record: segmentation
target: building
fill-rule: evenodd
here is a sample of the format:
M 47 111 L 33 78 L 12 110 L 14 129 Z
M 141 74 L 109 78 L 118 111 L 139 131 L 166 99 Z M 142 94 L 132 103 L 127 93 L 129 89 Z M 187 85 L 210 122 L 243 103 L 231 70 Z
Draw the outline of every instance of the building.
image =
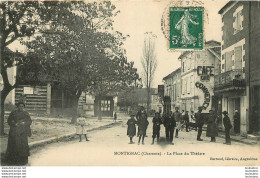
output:
M 205 43 L 205 51 L 185 51 L 178 57 L 181 62 L 181 94 L 180 109 L 187 111 L 197 111 L 198 107 L 202 106 L 204 110 L 203 111 L 204 113 L 208 113 L 210 109 L 215 108 L 214 95 L 214 75 L 218 75 L 220 64 L 220 43 L 215 41 L 209 41 Z
M 180 107 L 181 95 L 181 68 L 179 68 L 177 69 L 165 77 L 163 78 L 164 84 L 164 106 L 167 111 L 170 110 L 174 111 L 175 106 L 176 107 Z
M 259 110 L 260 106 L 259 104 L 260 100 L 259 92 L 260 80 L 259 76 L 260 72 L 260 56 L 259 49 L 260 41 L 259 43 L 260 31 L 259 27 L 260 23 L 259 21 L 260 15 L 260 2 L 238 1 L 229 1 L 219 12 L 222 18 L 222 30 L 221 53 L 221 74 L 215 76 L 215 92 L 221 96 L 220 102 L 222 102 L 222 110 L 227 110 L 233 123 L 234 110 L 238 110 L 240 114 L 240 134 L 245 135 L 249 132 L 259 132 L 260 124 Z
M 162 99 L 158 93 L 158 91 L 156 88 L 154 92 L 155 92 L 155 93 L 151 95 L 151 110 L 155 111 L 156 112 L 162 112 L 163 110 L 163 106 L 162 102 L 163 103 Z

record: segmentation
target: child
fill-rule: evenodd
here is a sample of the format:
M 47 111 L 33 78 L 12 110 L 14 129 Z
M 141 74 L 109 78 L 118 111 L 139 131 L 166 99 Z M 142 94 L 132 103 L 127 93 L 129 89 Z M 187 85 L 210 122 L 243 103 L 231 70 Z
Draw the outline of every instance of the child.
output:
M 141 114 L 140 120 L 139 118 L 137 125 L 138 123 L 138 129 L 139 131 L 138 136 L 139 134 L 139 139 L 138 144 L 140 144 L 140 141 L 142 137 L 142 144 L 144 144 L 144 138 L 146 135 L 146 131 L 149 124 L 148 120 L 147 119 L 146 114 L 147 113 L 143 112 Z
M 135 126 L 137 123 L 135 119 L 134 120 L 135 115 L 133 114 L 131 114 L 131 118 L 127 121 L 128 128 L 127 129 L 127 134 L 130 138 L 130 143 L 128 144 L 132 144 L 134 143 L 132 139 L 133 139 L 133 138 L 136 134 L 136 126 Z
M 158 112 L 157 113 L 156 111 L 155 116 L 153 119 L 153 139 L 152 144 L 154 144 L 155 137 L 157 137 L 157 143 L 159 142 L 160 134 L 160 126 L 162 123 L 162 121 Z
M 81 142 L 82 140 L 82 135 L 84 135 L 87 142 L 88 141 L 89 141 L 87 137 L 86 124 L 87 126 L 86 121 L 86 119 L 81 117 L 82 118 L 78 118 L 77 121 L 76 134 L 79 135 L 80 140 L 78 141 Z

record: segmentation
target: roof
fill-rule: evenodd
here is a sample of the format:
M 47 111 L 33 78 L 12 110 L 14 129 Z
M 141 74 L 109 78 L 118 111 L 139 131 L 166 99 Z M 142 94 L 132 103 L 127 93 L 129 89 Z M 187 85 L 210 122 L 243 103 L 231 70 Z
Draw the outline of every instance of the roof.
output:
M 205 42 L 205 48 L 211 52 L 218 57 L 220 57 L 221 53 L 221 43 L 217 41 L 213 40 L 212 40 Z M 179 59 L 183 58 L 186 54 L 192 53 L 195 51 L 186 51 L 182 53 L 178 58 Z M 210 49 L 212 50 L 209 50 Z
M 226 5 L 221 8 L 218 13 L 221 14 L 229 7 L 234 3 L 237 1 L 229 1 Z
M 179 67 L 179 68 L 175 70 L 171 73 L 167 75 L 167 76 L 162 79 L 165 80 L 172 77 L 173 76 L 178 72 L 181 71 L 181 67 Z

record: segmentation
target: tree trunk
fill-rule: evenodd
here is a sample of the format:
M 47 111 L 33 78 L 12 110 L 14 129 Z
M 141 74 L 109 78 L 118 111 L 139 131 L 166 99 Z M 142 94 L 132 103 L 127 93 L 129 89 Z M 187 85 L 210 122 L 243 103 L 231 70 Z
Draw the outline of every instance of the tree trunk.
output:
M 72 117 L 71 124 L 75 124 L 77 120 L 78 114 L 78 105 L 79 97 L 78 96 L 74 96 L 73 99 L 72 115 Z
M 0 129 L 0 134 L 1 136 L 6 135 L 4 132 L 4 127 L 5 113 L 4 106 L 5 100 L 7 96 L 12 89 L 11 87 L 4 87 L 4 88 L 1 92 L 1 108 L 0 112 L 1 114 L 0 127 L 1 131 Z
M 149 115 L 150 105 L 150 88 L 147 88 L 147 115 Z
M 98 104 L 98 120 L 102 120 L 102 116 L 101 105 L 101 97 L 99 97 Z

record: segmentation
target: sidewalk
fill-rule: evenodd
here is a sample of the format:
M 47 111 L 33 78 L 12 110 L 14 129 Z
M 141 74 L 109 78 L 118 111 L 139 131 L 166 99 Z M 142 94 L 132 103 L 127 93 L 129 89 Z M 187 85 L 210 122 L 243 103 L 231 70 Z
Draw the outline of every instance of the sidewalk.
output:
M 233 134 L 230 134 L 231 140 L 232 141 L 238 142 L 241 143 L 250 145 L 254 145 L 256 144 L 260 145 L 260 137 L 258 136 L 251 135 L 249 134 L 246 136 L 242 136 L 238 134 L 237 135 Z M 218 137 L 223 138 L 225 138 L 225 132 L 222 130 L 218 130 Z M 205 125 L 203 128 L 204 133 L 205 131 L 206 133 L 207 128 Z
M 76 135 L 76 125 L 74 124 L 70 124 L 71 120 L 71 118 L 54 118 L 44 117 L 32 116 L 32 121 L 33 121 L 31 126 L 32 134 L 28 141 L 29 143 L 29 147 L 32 148 L 46 144 L 59 141 L 65 139 L 73 139 Z M 102 120 L 98 120 L 97 117 L 86 118 L 88 125 L 89 123 L 87 130 L 89 132 L 96 130 L 103 129 L 122 123 L 122 119 L 126 119 L 127 116 L 122 115 L 118 117 L 117 122 L 113 122 L 113 118 L 102 118 Z M 1 157 L 5 154 L 7 146 L 8 139 L 8 135 L 0 138 L 1 147 Z M 9 127 L 6 122 L 5 125 L 5 133 L 9 133 Z

